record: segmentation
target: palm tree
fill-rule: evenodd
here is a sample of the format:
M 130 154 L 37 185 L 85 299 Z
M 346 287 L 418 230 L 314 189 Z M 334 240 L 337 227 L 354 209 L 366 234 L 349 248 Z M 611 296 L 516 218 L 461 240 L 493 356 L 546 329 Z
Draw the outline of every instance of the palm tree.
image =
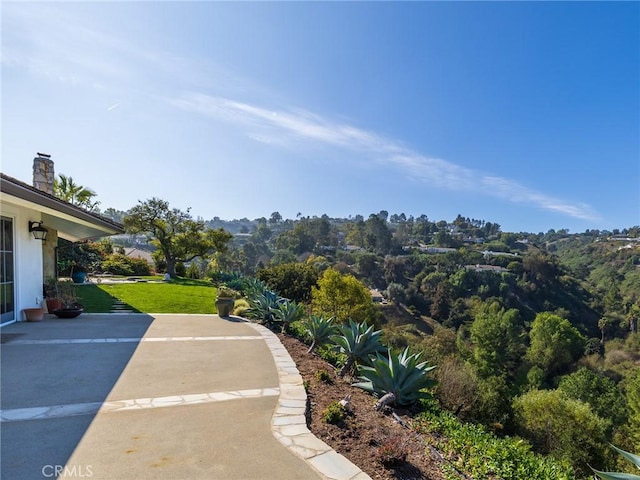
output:
M 61 174 L 54 181 L 54 195 L 62 200 L 87 209 L 88 210 L 94 210 L 97 206 L 100 203 L 92 199 L 97 195 L 94 191 L 81 185 L 75 183 L 72 177 Z

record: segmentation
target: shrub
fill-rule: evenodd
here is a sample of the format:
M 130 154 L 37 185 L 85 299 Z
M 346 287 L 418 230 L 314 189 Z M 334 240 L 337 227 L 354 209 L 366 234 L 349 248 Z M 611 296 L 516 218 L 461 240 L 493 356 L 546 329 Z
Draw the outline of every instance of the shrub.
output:
M 235 301 L 233 313 L 237 316 L 244 316 L 245 312 L 250 308 L 249 303 L 244 299 L 239 299 Z
M 120 275 L 129 276 L 134 274 L 133 268 L 125 255 L 119 254 L 111 254 L 102 262 L 101 267 L 104 272 L 109 273 L 116 275 Z
M 465 474 L 477 479 L 490 479 L 497 478 L 513 480 L 573 480 L 575 477 L 572 469 L 567 462 L 533 453 L 529 444 L 520 438 L 498 437 L 479 424 L 463 423 L 450 413 L 441 411 L 431 405 L 430 410 L 418 416 L 413 425 L 420 432 L 437 432 L 436 438 L 447 438 L 436 441 L 435 446 L 456 463 L 456 467 Z
M 624 397 L 615 382 L 603 374 L 594 372 L 584 367 L 580 367 L 576 372 L 561 378 L 558 385 L 558 389 L 565 393 L 569 397 L 588 403 L 596 414 L 603 418 L 610 419 L 614 425 L 618 425 L 623 424 L 626 420 L 626 403 Z
M 186 274 L 186 268 L 183 262 L 177 262 L 175 265 L 175 273 L 177 276 L 184 277 Z
M 322 345 L 316 349 L 318 356 L 333 366 L 344 365 L 347 359 L 345 354 L 341 353 L 333 346 L 326 345 Z
M 317 380 L 324 383 L 331 383 L 331 378 L 329 373 L 325 370 L 317 370 L 314 375 Z
M 571 462 L 573 466 L 584 474 L 589 470 L 588 463 L 599 465 L 604 465 L 603 448 L 606 443 L 606 434 L 608 423 L 594 413 L 588 404 L 568 397 L 560 390 L 534 390 L 514 399 L 513 405 L 517 427 L 522 435 L 530 438 L 541 453 L 547 453 L 557 458 Z
M 399 435 L 395 435 L 386 438 L 379 447 L 375 450 L 375 458 L 382 464 L 387 467 L 397 466 L 398 465 L 405 462 L 408 452 L 407 444 L 409 439 Z
M 129 264 L 132 266 L 134 275 L 142 276 L 146 276 L 151 275 L 151 265 L 145 260 L 141 258 L 136 258 L 126 257 L 129 258 Z
M 309 302 L 311 295 L 311 288 L 316 285 L 318 278 L 318 271 L 314 266 L 306 263 L 284 263 L 282 264 L 273 266 L 262 269 L 257 272 L 257 277 L 264 282 L 277 291 L 283 296 L 297 302 Z
M 477 381 L 469 365 L 464 363 L 458 359 L 451 357 L 447 357 L 434 372 L 437 382 L 436 395 L 441 405 L 446 409 L 453 412 L 460 417 L 465 417 L 473 412 L 478 401 L 479 394 Z
M 193 261 L 189 265 L 186 271 L 186 277 L 189 278 L 194 279 L 198 279 L 202 278 L 201 272 L 197 262 Z
M 122 275 L 126 276 L 135 275 L 151 275 L 151 267 L 145 259 L 129 257 L 120 253 L 115 253 L 107 256 L 107 257 L 101 264 L 101 268 L 103 272 L 107 272 L 116 275 Z
M 344 407 L 338 402 L 334 401 L 327 406 L 322 415 L 323 420 L 327 423 L 336 424 L 344 420 L 347 413 Z
M 360 321 L 366 321 L 375 318 L 377 314 L 377 309 L 373 303 L 370 291 L 363 283 L 351 275 L 343 275 L 333 269 L 326 269 L 322 276 L 311 290 L 311 303 L 313 314 L 325 314 L 333 317 L 338 321 L 345 321 L 350 318 Z
M 299 320 L 290 323 L 287 330 L 289 334 L 298 339 L 303 341 L 309 345 L 309 340 L 307 334 L 307 329 L 305 325 L 305 320 Z

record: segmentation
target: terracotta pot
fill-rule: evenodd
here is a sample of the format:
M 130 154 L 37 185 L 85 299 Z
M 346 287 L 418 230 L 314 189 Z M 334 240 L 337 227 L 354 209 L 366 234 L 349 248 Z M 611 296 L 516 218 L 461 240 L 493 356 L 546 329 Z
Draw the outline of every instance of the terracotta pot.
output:
M 32 322 L 42 321 L 44 316 L 44 309 L 42 308 L 25 308 L 27 309 L 23 309 L 24 314 L 27 321 Z
M 56 298 L 48 298 L 46 299 L 47 311 L 49 313 L 53 313 L 53 311 L 62 307 L 62 304 L 60 299 Z

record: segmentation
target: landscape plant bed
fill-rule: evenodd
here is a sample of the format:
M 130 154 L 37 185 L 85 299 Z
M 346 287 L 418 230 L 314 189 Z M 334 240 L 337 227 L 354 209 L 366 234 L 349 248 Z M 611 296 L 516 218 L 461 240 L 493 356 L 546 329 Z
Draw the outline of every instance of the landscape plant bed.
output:
M 420 479 L 441 480 L 448 478 L 443 472 L 447 468 L 437 454 L 432 451 L 428 444 L 428 436 L 418 434 L 413 430 L 402 425 L 393 417 L 391 410 L 384 413 L 375 410 L 376 398 L 357 388 L 351 386 L 351 379 L 338 377 L 335 367 L 316 355 L 307 353 L 308 346 L 299 340 L 286 334 L 280 334 L 280 339 L 296 364 L 307 388 L 310 407 L 307 422 L 311 432 L 359 467 L 373 479 L 387 480 L 399 479 L 408 480 Z M 322 417 L 329 404 L 343 399 L 350 394 L 351 413 L 346 415 L 344 420 L 334 425 L 326 422 Z M 408 426 L 412 418 L 409 411 L 394 410 L 400 419 Z M 392 460 L 406 452 L 406 459 L 395 464 L 383 464 L 383 460 Z M 315 372 L 327 372 L 329 378 L 321 379 L 322 375 Z

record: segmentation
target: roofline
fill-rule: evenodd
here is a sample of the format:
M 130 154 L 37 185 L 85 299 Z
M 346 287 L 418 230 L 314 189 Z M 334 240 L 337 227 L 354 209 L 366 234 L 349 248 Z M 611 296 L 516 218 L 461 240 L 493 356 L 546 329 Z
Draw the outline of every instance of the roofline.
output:
M 123 225 L 97 213 L 90 212 L 27 184 L 5 174 L 0 171 L 0 192 L 4 193 L 41 206 L 52 209 L 90 223 L 96 224 L 102 228 L 113 231 L 113 234 L 120 234 L 125 232 Z

